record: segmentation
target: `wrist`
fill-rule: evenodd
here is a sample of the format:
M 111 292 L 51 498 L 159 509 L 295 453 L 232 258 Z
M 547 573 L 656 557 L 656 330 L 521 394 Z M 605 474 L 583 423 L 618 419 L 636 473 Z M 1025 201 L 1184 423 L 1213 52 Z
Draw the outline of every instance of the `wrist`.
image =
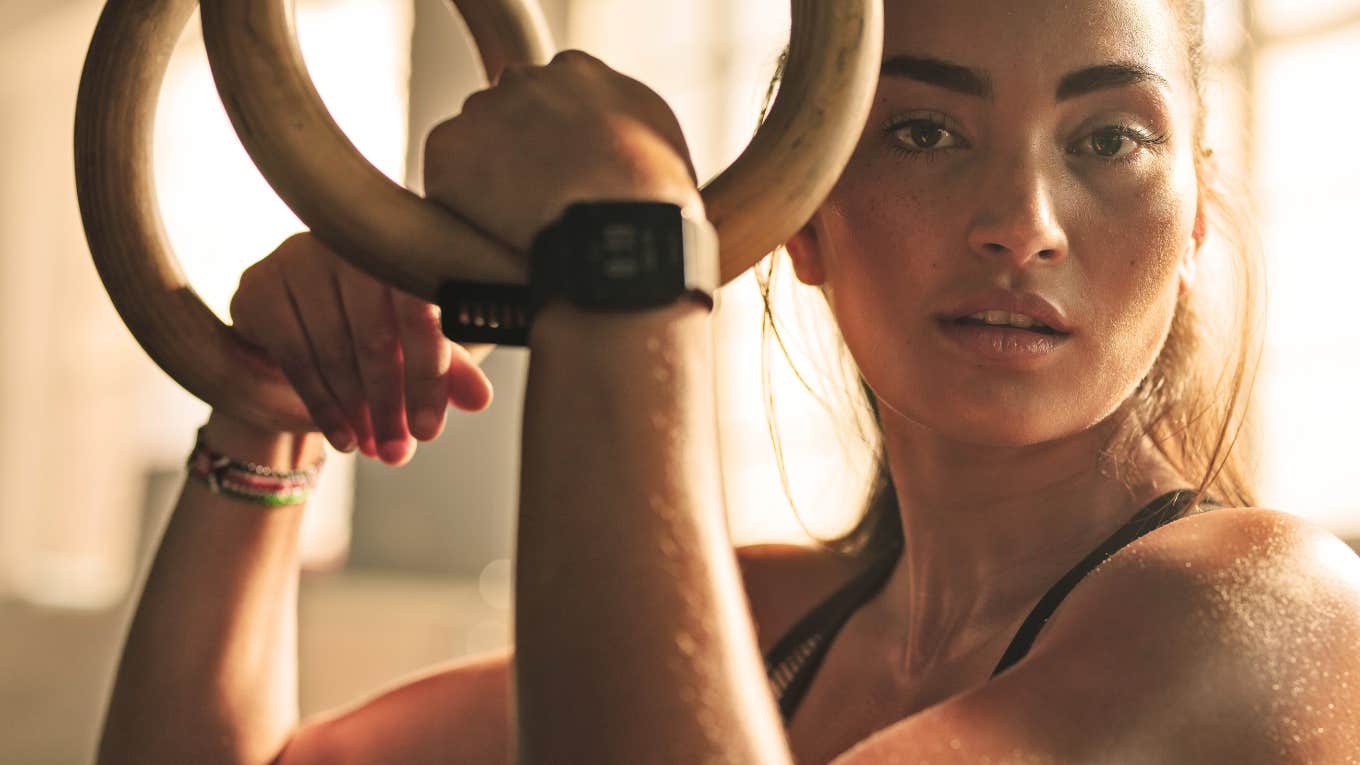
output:
M 203 439 L 213 450 L 239 461 L 254 463 L 275 470 L 288 471 L 302 469 L 319 462 L 325 456 L 324 437 L 320 432 L 293 433 L 262 428 L 214 409 L 203 429 Z
M 580 308 L 563 299 L 554 299 L 545 304 L 536 316 L 529 333 L 529 348 L 535 351 L 579 342 L 592 349 L 604 349 L 643 344 L 649 339 L 658 339 L 662 333 L 685 325 L 706 326 L 711 310 L 695 296 L 686 295 L 670 305 L 631 311 L 599 311 Z

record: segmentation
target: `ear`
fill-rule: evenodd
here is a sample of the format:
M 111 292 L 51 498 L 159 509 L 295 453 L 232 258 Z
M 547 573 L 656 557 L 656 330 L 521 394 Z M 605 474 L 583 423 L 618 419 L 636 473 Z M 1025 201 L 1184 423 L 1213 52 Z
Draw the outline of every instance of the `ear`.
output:
M 810 286 L 820 286 L 826 282 L 826 272 L 816 228 L 817 215 L 805 225 L 785 244 L 796 274 L 800 281 Z
M 1207 231 L 1207 224 L 1203 206 L 1203 193 L 1198 198 L 1194 225 L 1192 231 L 1192 237 L 1181 259 L 1177 270 L 1179 278 L 1179 294 L 1184 295 L 1192 289 L 1196 278 L 1199 255 L 1204 243 Z

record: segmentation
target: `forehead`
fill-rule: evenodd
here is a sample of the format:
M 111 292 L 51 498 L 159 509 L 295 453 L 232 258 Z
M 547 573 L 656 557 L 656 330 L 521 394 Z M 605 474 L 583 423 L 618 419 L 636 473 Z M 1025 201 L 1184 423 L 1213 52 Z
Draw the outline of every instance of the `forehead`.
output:
M 1189 83 L 1185 39 L 1168 0 L 927 0 L 885 0 L 885 57 L 904 52 L 926 55 L 989 71 L 1000 85 L 1009 77 L 1039 78 L 1046 89 L 1064 73 L 1108 61 L 1133 61 L 1143 63 L 1163 75 L 1176 87 Z

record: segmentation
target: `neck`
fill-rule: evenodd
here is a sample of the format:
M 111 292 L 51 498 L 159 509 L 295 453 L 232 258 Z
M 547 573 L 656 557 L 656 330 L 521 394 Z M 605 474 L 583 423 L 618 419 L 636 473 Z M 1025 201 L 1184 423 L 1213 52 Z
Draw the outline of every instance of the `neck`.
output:
M 887 455 L 896 490 L 905 543 L 903 553 L 869 616 L 875 632 L 887 639 L 896 677 L 910 684 L 927 673 L 1004 643 L 1046 590 L 1142 506 L 1164 493 L 1187 485 L 1143 437 L 1128 438 L 1133 418 L 1117 415 L 1091 429 L 1059 440 L 1025 447 L 987 447 L 948 441 L 890 412 L 883 420 Z M 1107 455 L 1112 444 L 1134 443 L 1133 454 L 1116 465 Z

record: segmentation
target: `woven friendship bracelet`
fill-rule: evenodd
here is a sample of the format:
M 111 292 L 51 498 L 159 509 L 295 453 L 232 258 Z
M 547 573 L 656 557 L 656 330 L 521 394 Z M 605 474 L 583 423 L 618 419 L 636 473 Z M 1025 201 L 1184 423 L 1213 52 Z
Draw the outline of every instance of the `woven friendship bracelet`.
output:
M 212 493 L 231 497 L 270 507 L 303 503 L 317 484 L 324 458 L 304 469 L 288 471 L 275 470 L 259 464 L 234 460 L 211 449 L 204 442 L 202 429 L 200 429 L 194 448 L 187 461 L 190 476 L 206 485 Z

